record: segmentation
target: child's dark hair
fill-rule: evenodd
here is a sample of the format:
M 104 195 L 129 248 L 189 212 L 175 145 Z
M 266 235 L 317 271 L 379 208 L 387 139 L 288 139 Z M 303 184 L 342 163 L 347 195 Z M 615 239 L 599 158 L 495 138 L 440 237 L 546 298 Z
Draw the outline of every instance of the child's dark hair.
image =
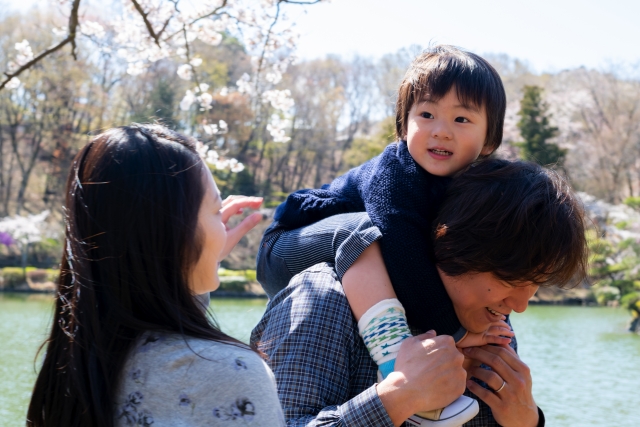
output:
M 506 107 L 506 96 L 502 82 L 498 73 L 488 62 L 479 56 L 456 47 L 447 45 L 438 45 L 426 50 L 414 59 L 406 73 L 398 91 L 396 107 L 396 136 L 398 140 L 406 139 L 408 114 L 415 103 L 421 101 L 428 95 L 430 100 L 437 101 L 447 94 L 454 84 L 459 101 L 466 106 L 484 107 L 487 118 L 487 133 L 484 145 L 495 151 L 501 145 Z
M 528 282 L 543 286 L 572 287 L 585 279 L 588 253 L 585 235 L 583 210 L 581 204 L 564 179 L 555 172 L 533 163 L 519 161 L 513 162 L 497 159 L 488 159 L 471 165 L 454 178 L 435 223 L 434 251 L 437 265 L 446 275 L 455 276 L 471 272 L 491 272 L 498 278 L 515 285 Z

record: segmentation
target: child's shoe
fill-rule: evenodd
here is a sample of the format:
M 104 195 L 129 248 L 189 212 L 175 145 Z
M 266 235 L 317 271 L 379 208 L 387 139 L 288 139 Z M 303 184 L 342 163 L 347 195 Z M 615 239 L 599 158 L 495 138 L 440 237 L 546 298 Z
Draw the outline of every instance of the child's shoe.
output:
M 405 423 L 410 426 L 421 427 L 427 426 L 430 427 L 459 427 L 476 416 L 479 411 L 479 406 L 476 400 L 463 395 L 446 407 L 428 412 L 421 412 L 410 417 Z

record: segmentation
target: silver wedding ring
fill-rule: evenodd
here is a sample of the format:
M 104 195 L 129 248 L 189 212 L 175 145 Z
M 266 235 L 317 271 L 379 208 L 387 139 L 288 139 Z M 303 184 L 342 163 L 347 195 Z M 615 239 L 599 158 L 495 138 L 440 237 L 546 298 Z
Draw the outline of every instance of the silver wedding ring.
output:
M 506 381 L 504 379 L 503 382 L 501 386 L 499 386 L 501 387 L 497 389 L 493 392 L 497 393 L 501 391 L 504 387 L 506 385 Z

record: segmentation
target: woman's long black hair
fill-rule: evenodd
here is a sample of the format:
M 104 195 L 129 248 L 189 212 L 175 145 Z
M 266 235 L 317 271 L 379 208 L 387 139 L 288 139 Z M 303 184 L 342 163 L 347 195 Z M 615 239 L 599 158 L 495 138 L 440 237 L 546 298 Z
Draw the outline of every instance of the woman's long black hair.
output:
M 198 212 L 204 195 L 203 166 L 191 139 L 158 125 L 132 125 L 108 130 L 97 136 L 77 154 L 68 177 L 65 209 L 66 221 L 65 250 L 62 259 L 54 318 L 42 368 L 37 377 L 27 415 L 27 426 L 113 426 L 115 396 L 121 371 L 130 348 L 142 332 L 150 330 L 169 331 L 189 336 L 244 345 L 223 333 L 213 326 L 188 288 L 189 271 L 200 256 L 201 246 L 197 232 Z

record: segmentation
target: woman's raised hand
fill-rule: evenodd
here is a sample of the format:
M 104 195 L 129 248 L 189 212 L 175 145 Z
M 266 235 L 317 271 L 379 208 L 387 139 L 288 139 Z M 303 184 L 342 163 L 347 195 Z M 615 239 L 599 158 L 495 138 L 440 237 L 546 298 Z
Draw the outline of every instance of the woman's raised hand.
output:
M 244 208 L 258 209 L 261 206 L 263 199 L 262 197 L 252 197 L 237 195 L 233 195 L 226 198 L 222 203 L 221 216 L 222 214 L 222 221 L 226 226 L 228 221 L 232 216 L 243 213 Z M 257 225 L 262 219 L 262 213 L 255 212 L 242 220 L 238 225 L 233 228 L 227 227 L 227 238 L 225 246 L 223 250 L 221 259 L 224 259 L 231 251 L 245 234 Z

